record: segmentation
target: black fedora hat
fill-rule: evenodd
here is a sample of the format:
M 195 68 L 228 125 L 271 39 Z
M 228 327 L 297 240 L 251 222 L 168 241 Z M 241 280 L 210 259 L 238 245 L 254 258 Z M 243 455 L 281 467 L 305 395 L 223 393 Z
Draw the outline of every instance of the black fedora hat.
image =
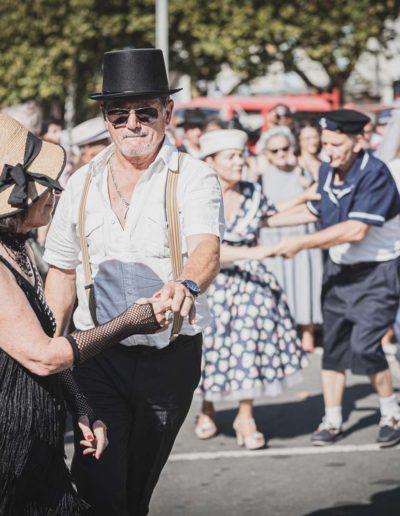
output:
M 173 89 L 169 88 L 166 70 L 162 51 L 160 49 L 146 48 L 144 49 L 130 49 L 107 52 L 104 54 L 103 73 L 103 92 L 91 93 L 88 98 L 99 101 L 124 99 L 153 98 L 164 96 L 175 93 L 183 88 Z

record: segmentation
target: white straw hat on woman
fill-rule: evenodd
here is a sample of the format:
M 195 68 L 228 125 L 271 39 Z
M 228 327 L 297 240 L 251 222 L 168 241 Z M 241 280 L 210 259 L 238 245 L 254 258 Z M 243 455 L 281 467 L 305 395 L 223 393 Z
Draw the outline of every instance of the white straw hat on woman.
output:
M 0 218 L 4 218 L 18 213 L 25 209 L 42 195 L 47 189 L 51 188 L 58 192 L 62 192 L 62 187 L 57 180 L 65 165 L 65 151 L 61 146 L 42 140 L 30 132 L 16 120 L 4 114 L 0 114 L 0 126 L 1 130 L 0 143 Z

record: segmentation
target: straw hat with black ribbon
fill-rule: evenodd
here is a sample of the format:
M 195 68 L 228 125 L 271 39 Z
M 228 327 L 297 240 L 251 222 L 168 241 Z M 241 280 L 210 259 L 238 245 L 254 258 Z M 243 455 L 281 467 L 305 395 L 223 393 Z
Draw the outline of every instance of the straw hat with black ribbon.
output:
M 64 150 L 61 146 L 42 140 L 34 135 L 14 119 L 4 114 L 0 114 L 0 125 L 1 129 L 0 144 L 0 219 L 14 215 L 26 209 L 43 194 L 49 187 L 59 193 L 62 189 L 58 179 L 65 166 L 66 159 Z

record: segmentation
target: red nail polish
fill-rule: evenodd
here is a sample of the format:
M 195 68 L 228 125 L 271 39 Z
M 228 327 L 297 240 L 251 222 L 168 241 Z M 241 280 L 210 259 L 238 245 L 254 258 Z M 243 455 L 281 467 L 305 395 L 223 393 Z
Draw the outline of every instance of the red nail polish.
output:
M 159 299 L 161 296 L 161 294 L 159 293 L 155 295 L 155 298 Z
M 89 434 L 88 436 L 87 434 L 87 440 L 92 441 L 94 439 L 93 435 Z

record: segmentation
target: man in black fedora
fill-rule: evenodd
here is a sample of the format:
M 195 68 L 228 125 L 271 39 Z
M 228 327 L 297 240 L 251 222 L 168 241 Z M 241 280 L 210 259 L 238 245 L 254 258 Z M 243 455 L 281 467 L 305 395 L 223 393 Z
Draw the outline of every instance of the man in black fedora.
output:
M 219 269 L 219 243 L 224 228 L 220 187 L 215 172 L 204 163 L 186 155 L 180 161 L 177 150 L 165 136 L 165 130 L 171 118 L 173 103 L 169 95 L 178 91 L 169 88 L 162 52 L 156 49 L 131 49 L 105 53 L 103 90 L 89 96 L 99 102 L 112 144 L 72 176 L 61 199 L 47 238 L 45 258 L 50 264 L 46 287 L 47 299 L 56 316 L 58 332 L 62 333 L 72 311 L 77 293 L 78 306 L 74 314 L 75 327 L 82 329 L 106 322 L 138 298 L 158 297 L 172 300 L 171 311 L 184 317 L 178 338 L 172 341 L 170 329 L 152 336 L 140 335 L 128 338 L 111 350 L 75 369 L 76 379 L 108 428 L 109 446 L 101 462 L 82 456 L 78 432 L 75 438 L 75 453 L 72 470 L 80 495 L 89 502 L 97 516 L 148 515 L 150 497 L 187 413 L 200 376 L 202 331 L 210 320 L 204 293 Z M 182 240 L 183 270 L 173 282 L 171 251 L 165 212 L 167 170 L 178 170 L 177 204 Z M 88 247 L 90 271 L 94 286 L 94 303 L 89 304 L 86 293 L 91 282 L 85 280 L 81 243 Z M 89 188 L 83 210 L 82 197 L 85 185 Z

